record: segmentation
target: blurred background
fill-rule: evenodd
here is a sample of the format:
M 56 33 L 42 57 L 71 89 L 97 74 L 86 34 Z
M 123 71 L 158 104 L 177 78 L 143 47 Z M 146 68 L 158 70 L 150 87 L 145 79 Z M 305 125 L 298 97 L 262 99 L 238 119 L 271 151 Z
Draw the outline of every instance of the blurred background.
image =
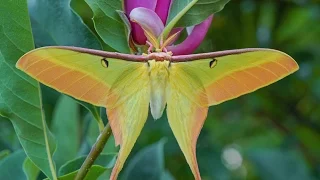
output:
M 197 156 L 201 174 L 204 180 L 224 180 L 233 179 L 264 180 L 268 179 L 279 180 L 299 180 L 320 179 L 320 1 L 314 0 L 231 0 L 222 11 L 216 14 L 214 20 L 205 40 L 196 52 L 205 52 L 221 50 L 254 47 L 261 47 L 278 49 L 292 56 L 298 63 L 300 67 L 299 71 L 276 83 L 255 92 L 210 108 L 208 116 L 197 143 Z M 155 122 L 150 116 L 130 156 L 122 173 L 121 179 L 163 179 L 192 180 L 193 176 L 173 135 L 165 115 Z M 75 111 L 70 113 L 66 104 L 61 105 L 60 93 L 43 86 L 44 102 L 48 123 L 53 133 L 60 134 L 60 138 L 66 143 L 75 142 L 73 149 L 78 156 L 87 154 L 98 135 L 98 130 L 92 116 L 85 108 L 75 105 Z M 21 147 L 10 122 L 0 118 L 0 150 L 18 151 Z M 82 19 L 93 31 L 92 12 L 83 0 L 72 0 L 72 6 Z M 55 119 L 72 118 L 77 120 L 71 123 L 63 122 L 64 128 L 58 128 Z M 106 146 L 104 152 L 117 152 L 112 137 Z M 65 106 L 66 113 L 65 117 L 57 117 L 58 106 Z M 101 110 L 102 117 L 105 118 L 105 111 Z M 58 162 L 59 166 L 64 162 Z

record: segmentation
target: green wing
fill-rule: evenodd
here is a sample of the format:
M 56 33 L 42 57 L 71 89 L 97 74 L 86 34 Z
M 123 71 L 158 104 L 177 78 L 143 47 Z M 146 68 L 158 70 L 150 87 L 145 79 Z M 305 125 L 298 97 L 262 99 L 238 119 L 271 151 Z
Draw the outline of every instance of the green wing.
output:
M 178 142 L 196 179 L 201 179 L 196 158 L 196 143 L 199 134 L 207 115 L 207 107 L 218 104 L 237 97 L 273 83 L 294 72 L 298 69 L 297 63 L 289 56 L 279 51 L 266 49 L 259 49 L 259 50 L 248 52 L 248 50 L 240 50 L 232 51 L 238 54 L 221 56 L 221 51 L 212 55 L 208 54 L 200 54 L 200 56 L 207 56 L 207 58 L 193 61 L 194 55 L 181 56 L 175 59 L 183 60 L 184 56 L 189 61 L 173 63 L 171 65 L 169 80 L 170 88 L 167 103 L 167 112 L 169 123 Z M 220 53 L 220 57 L 215 55 Z
M 147 63 L 137 62 L 132 62 L 115 58 L 120 54 L 114 53 L 110 53 L 103 56 L 98 54 L 106 54 L 100 50 L 90 54 L 84 52 L 93 50 L 64 47 L 45 47 L 30 52 L 23 56 L 17 63 L 17 67 L 32 77 L 44 84 L 61 92 L 69 95 L 77 99 L 99 106 L 103 106 L 107 108 L 107 115 L 117 144 L 121 146 L 117 161 L 112 173 L 112 177 L 116 179 L 142 128 L 147 118 L 150 93 L 149 83 L 148 68 Z

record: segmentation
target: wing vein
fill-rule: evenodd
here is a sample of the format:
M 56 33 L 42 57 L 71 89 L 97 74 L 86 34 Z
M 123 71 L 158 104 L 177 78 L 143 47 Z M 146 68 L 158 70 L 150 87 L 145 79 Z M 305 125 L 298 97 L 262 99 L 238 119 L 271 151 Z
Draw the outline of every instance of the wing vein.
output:
M 66 87 L 63 89 L 62 90 L 62 91 L 66 91 L 70 88 L 73 87 L 71 86 L 78 82 L 82 80 L 83 79 L 88 76 L 88 74 L 84 74 L 84 75 L 80 77 L 71 83 Z M 67 73 L 73 72 L 75 71 L 73 70 L 72 70 Z
M 288 73 L 290 73 L 290 70 L 286 67 L 284 66 L 280 63 L 276 61 L 272 61 L 277 64 L 281 67 L 287 70 Z
M 255 66 L 261 69 L 263 69 L 267 71 L 271 74 L 272 74 L 277 78 L 279 78 L 279 76 L 270 70 L 261 66 L 262 65 L 257 65 L 259 66 Z
M 264 84 L 264 82 L 256 76 L 255 76 L 252 74 L 246 71 L 243 71 L 243 72 L 248 74 L 249 75 L 257 79 L 259 79 L 257 80 Z
M 90 88 L 83 94 L 79 97 L 80 99 L 84 97 L 82 96 L 84 96 L 88 93 L 95 87 L 100 84 L 102 83 L 100 82 L 97 83 Z
M 51 66 L 49 66 L 46 68 L 42 70 L 35 75 L 34 75 L 37 79 L 38 77 L 39 76 L 43 73 L 50 69 L 55 67 L 59 65 L 55 64 Z
M 232 75 L 231 73 L 226 76 L 230 77 L 236 81 L 240 84 L 243 84 L 247 89 L 245 90 L 249 91 L 250 88 L 247 86 L 248 85 L 243 82 L 240 82 L 238 79 L 233 76 Z

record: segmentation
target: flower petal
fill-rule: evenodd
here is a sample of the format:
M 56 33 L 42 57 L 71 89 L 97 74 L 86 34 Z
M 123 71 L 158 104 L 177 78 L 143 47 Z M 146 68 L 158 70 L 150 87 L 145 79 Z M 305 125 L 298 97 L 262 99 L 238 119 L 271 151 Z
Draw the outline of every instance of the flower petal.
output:
M 177 45 L 169 46 L 167 48 L 168 51 L 172 51 L 173 55 L 180 55 L 191 54 L 201 43 L 204 39 L 207 32 L 210 26 L 212 21 L 213 15 L 210 15 L 206 20 L 199 24 L 195 26 L 194 27 L 190 35 L 181 43 Z
M 158 16 L 159 16 L 163 23 L 163 24 L 167 24 L 166 23 L 172 2 L 171 0 L 161 0 L 161 1 L 159 0 L 156 6 L 155 11 Z
M 125 12 L 128 14 L 130 14 L 133 9 L 139 7 L 143 7 L 148 9 L 155 10 L 157 5 L 157 0 L 125 0 L 125 5 L 124 9 L 125 7 Z
M 138 24 L 131 22 L 132 30 L 132 37 L 135 43 L 136 43 L 140 45 L 145 45 L 146 43 L 147 38 L 146 37 L 144 34 L 144 31 L 143 30 Z
M 143 7 L 151 10 L 155 10 L 157 4 L 157 0 L 125 0 L 124 2 L 124 6 L 126 14 L 129 15 L 133 9 L 139 7 Z M 143 30 L 139 25 L 135 23 L 131 23 L 132 29 L 132 36 L 134 40 L 137 44 L 143 45 L 145 44 L 147 39 L 143 32 Z
M 153 11 L 149 9 L 141 7 L 139 7 L 134 9 L 133 9 L 130 14 L 130 20 L 137 23 L 146 31 L 150 32 L 157 37 L 161 34 L 164 28 L 164 25 L 158 15 Z
M 150 43 L 156 48 L 159 48 L 159 43 L 158 38 L 159 36 L 162 32 L 164 28 L 164 26 L 161 20 L 155 12 L 149 9 L 141 7 L 140 7 L 132 10 L 130 14 L 130 20 L 133 22 L 135 22 L 141 26 L 144 32 L 144 34 L 147 38 Z M 145 44 L 146 42 L 142 43 Z

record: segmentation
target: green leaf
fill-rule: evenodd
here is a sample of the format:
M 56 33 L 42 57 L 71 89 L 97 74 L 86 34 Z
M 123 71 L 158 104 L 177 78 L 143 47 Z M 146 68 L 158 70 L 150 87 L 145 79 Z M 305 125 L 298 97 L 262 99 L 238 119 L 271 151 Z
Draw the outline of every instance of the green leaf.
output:
M 100 116 L 100 108 L 86 102 L 78 100 L 76 100 L 76 101 L 88 110 L 92 115 L 98 124 L 99 130 L 99 132 L 102 132 L 104 128 L 104 124 L 102 118 Z
M 133 177 L 136 179 L 161 180 L 162 175 L 165 171 L 164 166 L 164 154 L 163 150 L 166 140 L 163 140 L 163 139 L 158 142 L 154 144 L 148 146 L 143 149 L 134 156 L 130 161 L 123 174 L 123 178 L 124 180 L 128 180 L 132 178 Z
M 248 154 L 250 160 L 251 159 L 258 171 L 262 179 L 269 180 L 269 179 L 278 180 L 290 179 L 291 180 L 302 180 L 300 179 L 307 180 L 312 179 L 305 163 L 299 154 L 293 151 L 284 150 L 276 149 L 262 149 L 260 150 L 255 150 Z
M 30 24 L 28 17 L 27 5 L 25 0 L 13 0 L 0 3 L 0 88 L 0 114 L 10 119 L 19 138 L 21 144 L 29 158 L 49 177 L 55 179 L 55 169 L 51 157 L 55 149 L 54 139 L 47 127 L 44 116 L 42 112 L 42 108 L 39 83 L 22 72 L 15 68 L 16 61 L 25 53 L 34 48 Z
M 91 9 L 87 3 L 83 0 L 71 0 L 71 6 L 74 11 L 79 15 L 84 22 L 97 36 L 102 45 L 104 51 L 114 52 L 115 50 L 106 44 L 102 42 L 102 40 L 98 35 L 94 27 L 94 23 L 92 19 L 93 15 L 93 13 Z
M 75 158 L 77 154 L 79 147 L 79 125 L 78 125 L 80 118 L 79 106 L 77 102 L 68 96 L 62 95 L 59 99 L 57 103 L 55 111 L 54 111 L 52 124 L 51 126 L 52 132 L 55 136 L 57 140 L 57 148 L 54 154 L 53 159 L 55 160 L 57 169 L 59 169 L 61 166 L 63 164 L 69 160 Z
M 10 155 L 10 151 L 8 150 L 2 150 L 0 153 L 0 161 L 9 155 Z
M 47 123 L 47 124 L 51 124 L 53 118 L 53 114 L 55 107 L 57 103 L 57 101 L 61 95 L 58 91 L 40 83 L 40 87 L 42 94 L 42 103 L 43 111 L 44 111 Z
M 109 170 L 101 166 L 97 165 L 93 165 L 89 170 L 85 178 L 83 179 L 86 180 L 94 180 L 98 179 L 100 175 L 104 173 L 106 171 L 107 171 Z M 78 171 L 79 170 L 75 171 L 66 175 L 62 176 L 57 179 L 61 180 L 74 180 L 78 172 Z M 46 180 L 48 180 L 47 178 Z
M 170 32 L 174 26 L 179 27 L 185 27 L 190 26 L 201 23 L 204 20 L 209 16 L 214 13 L 221 11 L 224 7 L 230 0 L 174 0 L 171 6 L 171 7 L 166 27 L 164 30 L 164 37 L 167 37 Z
M 161 178 L 159 179 L 164 180 L 174 180 L 175 179 L 169 171 L 165 171 L 161 174 Z
M 122 10 L 122 6 L 121 1 L 117 0 L 85 0 L 91 8 L 94 13 L 93 21 L 94 21 L 95 28 L 98 33 L 105 43 L 112 47 L 114 49 L 119 52 L 126 53 L 130 53 L 130 50 L 128 46 L 127 37 L 126 33 L 125 26 L 119 15 L 116 10 Z
M 0 162 L 0 179 L 5 180 L 9 179 L 12 180 L 25 180 L 26 178 L 26 177 L 22 169 L 22 166 L 24 161 L 26 157 L 25 153 L 24 153 L 22 149 L 11 154 L 4 159 Z
M 97 180 L 105 180 L 110 179 L 111 173 L 111 169 L 107 169 L 104 173 L 101 174 Z
M 80 169 L 81 166 L 86 158 L 86 156 L 82 156 L 82 157 L 77 158 L 68 162 L 62 166 L 59 170 L 59 176 L 62 176 L 77 170 Z M 98 158 L 95 160 L 94 165 L 97 165 L 102 166 L 109 169 L 113 167 L 116 159 L 117 154 L 115 153 L 112 153 L 108 154 L 100 154 Z
M 76 46 L 95 49 L 101 49 L 101 45 L 98 39 L 91 31 L 83 22 L 81 18 L 72 10 L 70 4 L 70 0 L 34 0 L 32 1 L 28 1 L 28 5 L 32 24 L 32 28 L 35 40 L 35 43 L 37 47 L 52 45 L 61 45 Z
M 10 120 L 0 116 L 0 150 L 3 150 L 8 149 L 12 151 L 16 150 L 21 149 L 21 146 L 18 138 L 15 132 L 12 124 L 10 121 Z
M 133 40 L 132 41 L 131 36 L 132 28 L 130 22 L 125 12 L 123 11 L 117 10 L 117 12 L 119 15 L 125 26 L 125 31 L 127 39 L 127 43 L 130 45 L 128 45 L 130 49 L 131 54 L 133 54 L 138 50 L 135 47 Z
M 24 162 L 23 165 L 23 170 L 26 176 L 27 176 L 27 180 L 37 180 L 37 176 L 38 177 L 40 173 L 40 169 L 30 160 L 31 159 L 27 157 Z

